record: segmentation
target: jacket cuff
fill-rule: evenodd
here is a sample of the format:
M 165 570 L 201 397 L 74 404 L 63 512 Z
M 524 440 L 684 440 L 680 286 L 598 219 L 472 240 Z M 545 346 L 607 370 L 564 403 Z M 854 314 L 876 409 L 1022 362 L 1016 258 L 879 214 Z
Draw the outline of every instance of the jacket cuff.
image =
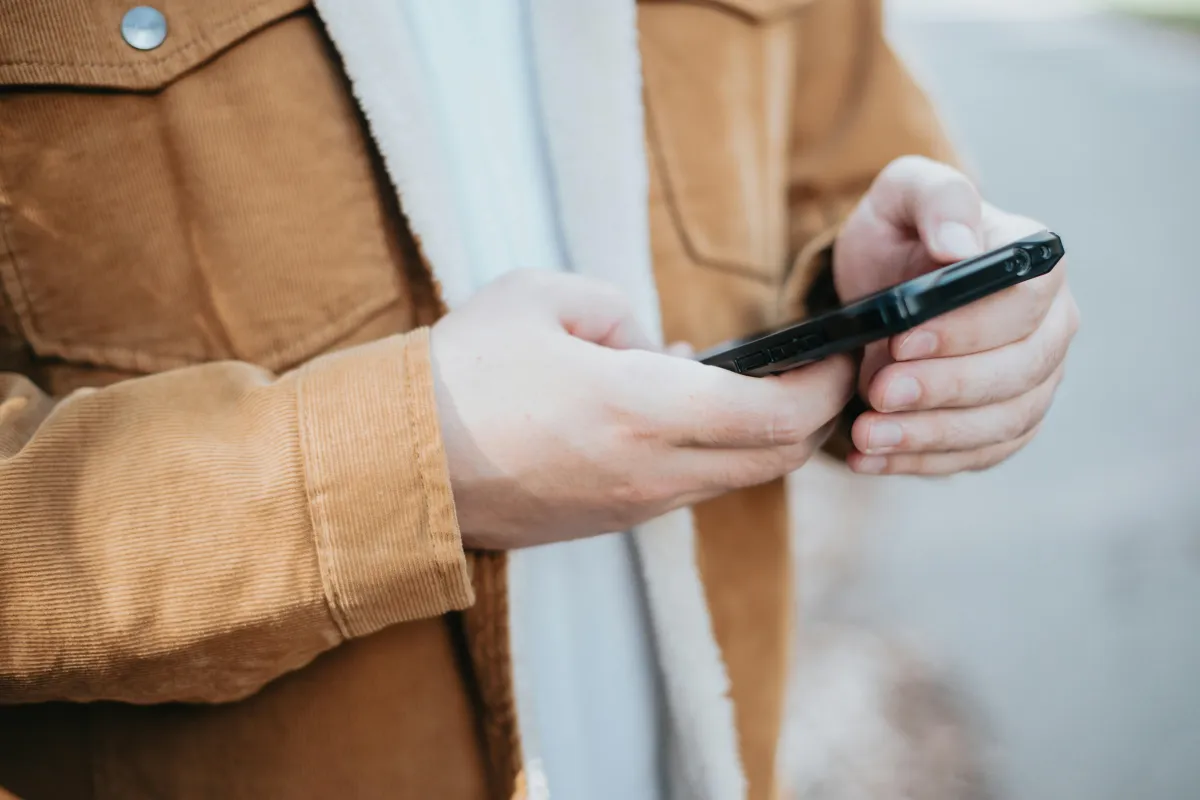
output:
M 837 295 L 833 278 L 833 247 L 841 228 L 840 224 L 826 229 L 809 241 L 796 256 L 782 293 L 781 302 L 784 319 L 797 320 L 839 307 L 841 302 Z M 856 393 L 835 422 L 834 428 L 823 446 L 823 451 L 843 461 L 854 449 L 851 432 L 854 421 L 868 407 Z
M 362 636 L 396 623 L 436 616 L 472 605 L 474 597 L 455 512 L 446 458 L 437 418 L 430 359 L 428 328 L 321 357 L 302 368 L 297 388 L 301 437 L 307 493 L 323 585 L 332 616 L 344 637 Z
M 781 294 L 781 306 L 782 318 L 786 320 L 797 320 L 836 307 L 840 304 L 834 288 L 832 273 L 833 247 L 841 228 L 840 224 L 827 228 L 809 240 L 794 257 Z

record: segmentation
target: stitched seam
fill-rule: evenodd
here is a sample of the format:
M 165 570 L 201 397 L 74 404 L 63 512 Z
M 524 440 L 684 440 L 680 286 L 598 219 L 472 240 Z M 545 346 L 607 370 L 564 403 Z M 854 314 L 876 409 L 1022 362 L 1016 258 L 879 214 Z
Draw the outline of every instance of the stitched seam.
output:
M 30 303 L 26 288 L 20 277 L 20 270 L 17 264 L 17 257 L 11 223 L 12 200 L 0 204 L 0 257 L 7 255 L 7 258 L 0 258 L 0 276 L 10 295 L 14 313 L 22 327 L 31 324 Z M 10 197 L 3 189 L 2 175 L 0 177 L 0 198 Z
M 68 338 L 48 336 L 41 328 L 36 310 L 31 302 L 25 276 L 27 268 L 20 264 L 12 240 L 9 215 L 5 213 L 0 224 L 0 237 L 8 247 L 0 250 L 0 257 L 7 253 L 10 258 L 0 263 L 5 278 L 17 291 L 13 292 L 14 311 L 25 327 L 30 342 L 40 354 L 119 368 L 152 372 L 159 368 L 170 368 L 205 362 L 201 354 L 164 350 L 159 351 L 89 343 Z M 243 355 L 262 366 L 278 371 L 297 363 L 331 340 L 341 337 L 400 297 L 396 294 L 369 298 L 345 311 L 336 318 L 287 344 L 261 353 L 248 353 Z
M 286 346 L 275 348 L 262 355 L 252 357 L 264 359 L 266 366 L 280 369 L 298 363 L 323 345 L 346 334 L 359 325 L 363 324 L 378 312 L 400 299 L 400 292 L 390 292 L 383 295 L 368 298 L 344 312 L 336 318 L 308 334 L 295 339 Z
M 12 275 L 14 285 L 21 291 L 20 297 L 14 297 L 14 307 L 20 320 L 26 325 L 29 342 L 40 355 L 60 357 L 70 361 L 79 361 L 117 368 L 150 372 L 205 362 L 201 355 L 92 344 L 47 336 L 41 331 L 25 292 L 21 269 L 15 262 L 15 253 L 11 252 L 13 264 Z M 357 326 L 398 298 L 370 298 L 337 318 L 292 343 L 285 349 L 276 349 L 260 354 L 246 354 L 245 358 L 274 371 L 280 371 L 303 360 L 329 342 L 349 333 Z M 25 308 L 17 307 L 18 299 Z
M 8 258 L 0 261 L 0 277 L 8 288 L 18 320 L 25 329 L 29 342 L 40 354 L 125 369 L 148 372 L 200 363 L 205 360 L 201 354 L 169 350 L 154 350 L 97 344 L 48 335 L 42 330 L 27 280 L 28 268 L 20 263 L 15 245 L 15 233 L 12 225 L 10 200 L 0 211 L 0 258 L 7 253 Z M 328 339 L 340 336 L 393 300 L 396 297 L 366 300 L 307 335 L 261 354 L 246 354 L 263 365 L 276 370 L 301 360 Z M 101 66 L 143 67 L 163 62 L 207 42 L 211 33 L 233 26 L 265 7 L 280 0 L 258 0 L 254 5 L 216 24 L 173 52 L 138 64 L 111 65 L 83 62 L 0 62 L 0 66 Z M 0 184 L 0 197 L 6 196 Z
M 844 141 L 846 132 L 854 125 L 856 112 L 860 112 L 862 96 L 868 91 L 875 55 L 869 41 L 875 31 L 872 8 L 867 1 L 856 3 L 858 14 L 856 34 L 856 42 L 867 46 L 855 48 L 855 52 L 868 52 L 868 56 L 855 59 L 843 81 L 843 91 L 839 93 L 842 99 L 833 115 L 833 124 L 829 126 L 821 141 L 805 152 L 799 162 L 805 166 L 828 159 L 837 152 L 840 143 Z M 791 172 L 797 171 L 792 167 Z
M 647 139 L 652 158 L 657 163 L 667 207 L 685 252 L 694 263 L 700 266 L 722 271 L 770 285 L 777 283 L 757 267 L 744 263 L 708 257 L 701 254 L 694 243 L 691 233 L 683 218 L 677 193 L 675 189 L 657 126 L 649 89 L 644 93 L 644 104 L 648 134 Z
M 308 455 L 314 435 L 309 426 L 308 415 L 304 413 L 303 395 L 305 391 L 306 375 L 297 376 L 295 407 L 299 432 L 299 455 L 304 482 L 305 496 L 322 587 L 329 614 L 344 640 L 352 637 L 342 604 L 336 578 L 328 562 L 332 548 L 326 518 L 318 509 L 310 476 Z
M 194 37 L 185 43 L 170 51 L 157 56 L 134 62 L 39 61 L 0 61 L 0 67 L 24 67 L 39 66 L 62 67 L 82 67 L 124 70 L 133 70 L 156 66 L 185 55 L 192 50 L 204 45 L 219 47 L 223 45 L 212 40 L 211 36 L 244 20 L 263 8 L 279 0 L 260 0 L 251 6 L 234 15 L 203 29 Z
M 145 363 L 147 355 L 157 355 L 122 347 L 111 348 L 83 343 L 76 343 L 43 335 L 38 322 L 38 317 L 25 276 L 26 271 L 17 255 L 11 212 L 11 200 L 0 212 L 0 236 L 5 247 L 0 256 L 7 252 L 9 257 L 0 264 L 6 284 L 11 284 L 9 288 L 15 312 L 32 346 L 43 354 L 71 358 L 70 351 L 76 350 L 83 359 L 105 364 L 106 360 L 97 356 L 108 351 L 118 359 L 138 363 Z M 156 357 L 186 363 L 194 363 L 195 359 L 189 356 L 170 353 L 160 353 Z M 86 358 L 88 354 L 94 354 L 91 359 Z
M 411 350 L 412 344 L 407 342 L 404 352 L 404 375 L 407 417 L 413 461 L 417 468 L 421 484 L 426 518 L 432 545 L 431 549 L 435 555 L 436 561 L 435 570 L 441 593 L 439 600 L 442 607 L 448 607 L 453 593 L 445 567 L 441 560 L 443 547 L 437 540 L 437 535 L 433 528 L 434 511 L 433 502 L 433 492 L 427 466 L 420 457 L 419 434 L 416 421 L 418 404 L 422 399 L 416 396 L 416 392 Z

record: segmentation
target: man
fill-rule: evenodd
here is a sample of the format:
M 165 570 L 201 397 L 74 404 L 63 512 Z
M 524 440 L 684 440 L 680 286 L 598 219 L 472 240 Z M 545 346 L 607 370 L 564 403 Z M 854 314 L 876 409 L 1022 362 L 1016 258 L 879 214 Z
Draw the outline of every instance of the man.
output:
M 0 711 L 0 783 L 24 797 L 773 797 L 790 594 L 783 478 L 822 445 L 855 389 L 871 408 L 834 436 L 853 470 L 937 475 L 994 465 L 1029 441 L 1050 402 L 1077 316 L 1061 270 L 868 350 L 859 366 L 837 358 L 767 381 L 732 375 L 659 350 L 662 338 L 702 346 L 879 288 L 1039 228 L 984 204 L 961 173 L 927 158 L 951 158 L 927 103 L 885 46 L 872 0 L 738 0 L 687 2 L 316 3 L 285 0 L 60 5 L 41 0 L 0 10 L 1 331 L 7 347 L 0 396 Z

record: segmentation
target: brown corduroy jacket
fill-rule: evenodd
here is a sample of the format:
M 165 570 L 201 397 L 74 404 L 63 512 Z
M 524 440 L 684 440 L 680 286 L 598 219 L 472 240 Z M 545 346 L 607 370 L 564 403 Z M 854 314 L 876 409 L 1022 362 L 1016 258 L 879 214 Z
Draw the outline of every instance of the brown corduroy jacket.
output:
M 462 551 L 433 401 L 426 328 L 443 312 L 439 297 L 318 15 L 301 0 L 162 0 L 169 36 L 159 49 L 139 52 L 122 41 L 119 22 L 130 4 L 105 0 L 19 0 L 0 4 L 0 784 L 24 798 L 509 798 L 522 786 L 508 653 L 504 557 Z M 883 41 L 879 0 L 677 0 L 639 5 L 653 258 L 666 336 L 702 347 L 798 313 L 840 220 L 882 166 L 900 154 L 951 155 L 928 103 Z M 788 524 L 782 481 L 719 498 L 696 509 L 699 569 L 732 688 L 741 758 L 753 798 L 772 797 L 791 617 Z

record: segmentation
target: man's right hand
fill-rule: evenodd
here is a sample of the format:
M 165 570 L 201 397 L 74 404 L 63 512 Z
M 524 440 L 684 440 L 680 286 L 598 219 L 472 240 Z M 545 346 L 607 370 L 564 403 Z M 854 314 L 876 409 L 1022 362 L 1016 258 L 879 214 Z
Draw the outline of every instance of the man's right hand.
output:
M 853 393 L 854 369 L 848 357 L 832 358 L 774 378 L 750 378 L 656 351 L 615 288 L 577 276 L 545 272 L 519 272 L 498 280 L 434 326 L 431 342 L 438 412 L 464 545 L 475 548 L 512 549 L 626 529 L 678 507 L 779 477 L 801 466 L 821 444 L 833 420 Z

